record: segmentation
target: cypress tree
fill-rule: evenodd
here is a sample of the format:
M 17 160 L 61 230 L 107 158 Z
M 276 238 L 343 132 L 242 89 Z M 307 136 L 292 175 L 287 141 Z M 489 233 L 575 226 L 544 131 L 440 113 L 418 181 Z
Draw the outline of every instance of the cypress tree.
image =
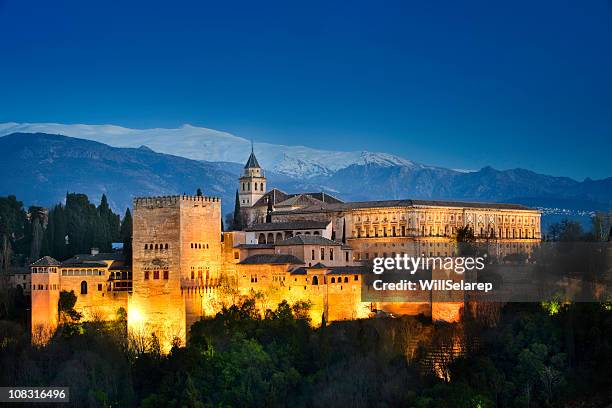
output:
M 271 223 L 272 221 L 272 214 L 273 210 L 272 201 L 271 197 L 268 197 L 266 217 L 266 223 Z
M 243 225 L 242 226 L 243 222 L 240 210 L 240 204 L 239 193 L 237 189 L 236 191 L 235 200 L 235 204 L 233 216 L 233 222 L 232 229 L 235 230 L 241 230 Z
M 132 217 L 129 208 L 127 208 L 121 224 L 121 239 L 123 243 L 123 251 L 127 264 L 131 266 L 132 256 L 132 232 L 133 226 Z

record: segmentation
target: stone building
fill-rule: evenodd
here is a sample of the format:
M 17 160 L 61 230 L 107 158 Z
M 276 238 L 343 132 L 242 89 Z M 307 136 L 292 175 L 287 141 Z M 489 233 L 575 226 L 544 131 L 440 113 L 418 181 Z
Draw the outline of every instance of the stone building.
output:
M 276 189 L 267 190 L 266 177 L 252 151 L 239 181 L 240 212 L 247 224 L 243 231 L 221 232 L 221 203 L 218 198 L 202 196 L 172 196 L 135 198 L 133 204 L 133 255 L 130 266 L 116 254 L 99 254 L 79 255 L 61 263 L 47 256 L 32 264 L 32 327 L 52 329 L 58 324 L 57 303 L 61 290 L 73 290 L 78 296 L 76 308 L 87 319 L 113 319 L 120 307 L 126 308 L 130 333 L 147 337 L 155 334 L 166 352 L 172 344 L 185 344 L 190 326 L 201 317 L 213 315 L 242 296 L 260 294 L 262 311 L 285 300 L 290 303 L 305 301 L 311 303 L 310 316 L 314 325 L 345 319 L 365 318 L 381 310 L 395 313 L 426 314 L 433 319 L 456 320 L 461 315 L 462 303 L 425 301 L 406 304 L 369 303 L 363 300 L 364 274 L 369 273 L 367 266 L 370 259 L 403 254 L 437 257 L 457 256 L 457 231 L 469 227 L 477 241 L 488 243 L 493 250 L 492 256 L 501 262 L 506 254 L 529 251 L 541 240 L 540 212 L 520 205 L 418 200 L 395 200 L 346 203 L 326 193 L 286 193 Z
M 42 258 L 31 264 L 31 295 L 32 303 L 31 322 L 32 332 L 36 341 L 43 341 L 47 339 L 57 326 L 59 319 L 58 303 L 61 291 L 74 292 L 78 299 L 75 309 L 82 314 L 84 320 L 116 320 L 119 308 L 128 309 L 128 296 L 132 290 L 132 275 L 121 253 L 99 253 L 94 249 L 91 254 L 75 256 L 63 262 L 58 261 L 48 256 Z

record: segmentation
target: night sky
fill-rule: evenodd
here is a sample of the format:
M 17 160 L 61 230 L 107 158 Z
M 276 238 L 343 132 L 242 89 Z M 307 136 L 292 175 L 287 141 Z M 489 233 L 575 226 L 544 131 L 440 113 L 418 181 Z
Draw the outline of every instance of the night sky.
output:
M 611 0 L 573 1 L 325 1 L 165 2 L 73 1 L 0 1 L 0 121 L 114 124 L 130 127 L 176 127 L 186 123 L 226 131 L 260 142 L 300 144 L 324 149 L 386 151 L 419 162 L 453 168 L 475 169 L 488 165 L 501 169 L 521 167 L 552 175 L 599 178 L 612 177 L 612 4 Z

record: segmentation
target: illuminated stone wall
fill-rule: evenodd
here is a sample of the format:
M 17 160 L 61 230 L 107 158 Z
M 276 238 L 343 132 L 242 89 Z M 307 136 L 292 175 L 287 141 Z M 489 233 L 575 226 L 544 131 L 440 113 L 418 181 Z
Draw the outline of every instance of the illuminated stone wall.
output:
M 32 341 L 37 344 L 43 344 L 49 339 L 55 330 L 58 324 L 58 306 L 60 287 L 60 279 L 57 267 L 46 267 L 44 268 L 37 268 L 39 272 L 33 273 L 31 278 L 32 286 L 32 306 L 31 317 Z
M 307 274 L 293 274 L 287 271 L 288 265 L 238 265 L 238 287 L 241 295 L 259 294 L 263 295 L 259 301 L 258 307 L 262 312 L 268 309 L 275 309 L 279 303 L 285 300 L 290 304 L 302 301 L 311 302 L 310 317 L 313 325 L 318 326 L 322 323 L 324 315 L 327 322 L 368 317 L 371 312 L 369 303 L 361 302 L 361 276 L 354 274 L 335 274 L 326 269 L 308 269 Z
M 122 307 L 127 310 L 127 292 L 112 292 L 108 290 L 108 276 L 105 274 L 93 276 L 69 276 L 61 275 L 61 290 L 70 292 L 73 291 L 77 297 L 77 301 L 75 305 L 75 310 L 83 315 L 82 320 L 96 320 L 103 321 L 116 320 L 118 308 Z M 87 293 L 81 292 L 83 282 L 86 282 Z
M 198 196 L 171 196 L 134 199 L 133 242 L 133 291 L 128 308 L 128 324 L 131 331 L 147 337 L 154 332 L 162 344 L 162 349 L 167 350 L 172 342 L 186 343 L 188 327 L 201 316 L 212 312 L 209 306 L 214 295 L 214 287 L 218 284 L 221 268 L 221 204 L 218 198 Z

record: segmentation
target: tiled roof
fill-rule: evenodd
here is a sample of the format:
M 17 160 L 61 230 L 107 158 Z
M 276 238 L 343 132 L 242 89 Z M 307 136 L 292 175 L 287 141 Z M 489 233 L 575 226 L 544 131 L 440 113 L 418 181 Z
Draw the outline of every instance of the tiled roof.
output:
M 368 268 L 367 268 L 363 266 L 340 266 L 338 267 L 331 267 L 327 273 L 328 274 L 364 274 L 368 273 Z
M 289 230 L 297 230 L 320 229 L 325 229 L 329 225 L 330 221 L 301 220 L 295 220 L 297 221 L 285 222 L 277 222 L 269 223 L 253 224 L 246 228 L 245 227 L 245 231 L 266 231 Z
M 292 269 L 290 273 L 293 275 L 306 275 L 307 273 L 307 271 L 305 267 L 300 267 L 298 268 Z
M 309 196 L 325 203 L 331 204 L 342 203 L 343 203 L 343 201 L 327 193 L 323 192 L 306 192 L 304 193 L 299 193 L 301 194 Z
M 321 205 L 325 203 L 320 200 L 305 194 L 298 194 L 291 197 L 284 201 L 277 203 L 276 206 L 280 208 L 285 207 L 300 206 L 304 206 Z
M 122 262 L 120 261 L 113 261 L 109 268 L 109 270 L 115 270 L 119 271 L 130 270 L 130 267 Z
M 318 235 L 309 235 L 301 234 L 295 236 L 276 243 L 276 246 L 301 245 L 328 245 L 341 246 L 342 244 L 338 242 L 328 239 Z
M 240 244 L 236 246 L 236 248 L 243 249 L 273 249 L 275 245 L 271 244 Z
M 287 199 L 289 196 L 288 194 L 280 190 L 276 189 L 272 189 L 263 195 L 252 207 L 260 207 L 264 206 L 267 207 L 268 200 L 271 199 L 273 205 L 274 205 Z
M 64 261 L 63 264 L 68 263 L 93 262 L 98 261 L 110 260 L 115 261 L 124 261 L 125 257 L 123 253 L 119 252 L 114 252 L 112 253 L 99 253 L 95 255 L 87 254 L 79 254 L 72 257 Z
M 60 262 L 53 258 L 49 256 L 45 256 L 30 265 L 33 266 L 60 266 L 61 264 Z
M 341 267 L 326 267 L 320 269 L 327 269 L 326 275 L 353 275 L 357 274 L 360 275 L 368 273 L 368 269 L 362 266 L 343 266 Z M 319 269 L 312 267 L 300 267 L 292 270 L 291 273 L 293 275 L 306 275 L 308 269 Z
M 312 269 L 327 269 L 328 267 L 324 264 L 320 262 L 310 267 Z
M 292 255 L 278 254 L 256 254 L 258 255 L 253 255 L 240 262 L 240 264 L 285 264 L 302 265 L 305 263 L 298 258 Z
M 355 209 L 377 208 L 396 207 L 419 207 L 421 206 L 430 207 L 480 208 L 485 209 L 489 208 L 496 209 L 521 210 L 534 210 L 526 206 L 517 204 L 495 203 L 473 202 L 430 200 L 383 200 L 381 201 L 369 201 L 359 202 L 339 203 L 320 205 L 315 205 L 299 209 L 286 211 L 275 211 L 274 215 L 304 213 L 321 213 L 339 211 L 345 211 Z

